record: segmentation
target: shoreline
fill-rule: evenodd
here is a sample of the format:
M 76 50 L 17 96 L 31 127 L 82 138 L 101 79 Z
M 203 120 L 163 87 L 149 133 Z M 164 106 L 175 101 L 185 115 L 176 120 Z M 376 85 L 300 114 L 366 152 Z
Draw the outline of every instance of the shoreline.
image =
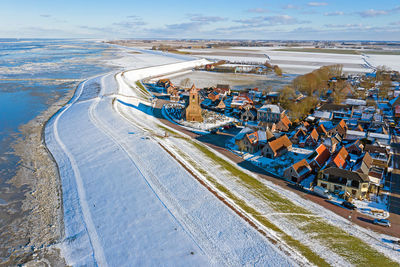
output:
M 16 175 L 8 182 L 19 189 L 25 187 L 24 193 L 24 199 L 22 199 L 20 208 L 23 216 L 14 219 L 9 226 L 10 229 L 9 233 L 14 233 L 6 243 L 10 254 L 2 264 L 8 264 L 12 265 L 23 264 L 38 264 L 42 263 L 49 264 L 56 266 L 66 266 L 65 261 L 60 254 L 60 250 L 54 245 L 59 243 L 64 236 L 63 205 L 62 184 L 60 178 L 58 165 L 53 156 L 46 146 L 45 137 L 45 128 L 48 122 L 56 114 L 72 99 L 80 82 L 77 82 L 67 93 L 49 106 L 49 107 L 27 123 L 19 126 L 21 134 L 11 145 L 14 151 L 13 153 L 20 158 L 19 165 L 16 171 Z M 18 229 L 18 231 L 12 230 L 11 229 Z

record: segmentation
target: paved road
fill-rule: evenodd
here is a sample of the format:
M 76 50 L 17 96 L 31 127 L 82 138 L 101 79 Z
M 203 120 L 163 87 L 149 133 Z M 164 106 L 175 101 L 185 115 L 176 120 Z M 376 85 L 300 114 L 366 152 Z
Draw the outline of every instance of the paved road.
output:
M 278 177 L 273 176 L 265 170 L 258 167 L 247 161 L 245 161 L 239 156 L 226 149 L 225 144 L 228 139 L 232 138 L 234 134 L 234 130 L 219 134 L 199 135 L 177 125 L 163 118 L 161 111 L 162 105 L 169 101 L 164 100 L 158 100 L 154 112 L 155 116 L 159 118 L 163 123 L 192 137 L 200 141 L 224 155 L 240 166 L 253 172 L 258 174 L 262 178 L 270 181 L 286 189 L 296 193 L 303 198 L 310 200 L 330 210 L 343 217 L 348 219 L 351 214 L 352 222 L 360 226 L 385 234 L 400 238 L 400 213 L 391 213 L 390 219 L 392 227 L 388 228 L 372 224 L 373 220 L 371 217 L 359 213 L 355 213 L 349 210 L 330 203 L 322 198 L 308 193 L 296 187 L 292 184 Z
M 394 153 L 392 157 L 393 166 L 393 170 L 391 178 L 391 189 L 390 204 L 389 208 L 391 213 L 398 214 L 400 214 L 400 144 L 398 143 L 392 143 L 392 149 Z

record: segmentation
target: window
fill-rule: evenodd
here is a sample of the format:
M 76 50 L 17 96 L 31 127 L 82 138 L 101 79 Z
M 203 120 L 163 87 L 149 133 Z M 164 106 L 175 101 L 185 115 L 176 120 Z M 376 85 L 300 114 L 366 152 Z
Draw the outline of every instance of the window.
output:
M 327 184 L 323 183 L 321 183 L 321 187 L 322 187 L 326 189 L 327 188 Z

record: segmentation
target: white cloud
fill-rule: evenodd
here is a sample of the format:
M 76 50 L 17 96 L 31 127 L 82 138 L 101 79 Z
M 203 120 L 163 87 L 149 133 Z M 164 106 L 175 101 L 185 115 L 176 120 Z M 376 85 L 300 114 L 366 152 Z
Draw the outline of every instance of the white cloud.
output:
M 329 4 L 325 2 L 310 2 L 309 1 L 308 6 L 317 7 L 322 6 L 326 6 Z
M 283 9 L 299 9 L 301 8 L 297 6 L 292 4 L 288 4 L 284 6 L 283 5 Z
M 260 8 L 251 8 L 253 9 L 248 9 L 247 12 L 256 13 L 268 13 L 269 11 L 268 9 Z
M 329 12 L 323 14 L 326 16 L 341 16 L 345 14 L 343 11 L 336 11 L 334 12 Z
M 361 11 L 363 12 L 358 12 L 358 14 L 362 17 L 374 17 L 382 15 L 387 15 L 389 12 L 386 10 L 382 10 L 368 9 L 370 10 Z

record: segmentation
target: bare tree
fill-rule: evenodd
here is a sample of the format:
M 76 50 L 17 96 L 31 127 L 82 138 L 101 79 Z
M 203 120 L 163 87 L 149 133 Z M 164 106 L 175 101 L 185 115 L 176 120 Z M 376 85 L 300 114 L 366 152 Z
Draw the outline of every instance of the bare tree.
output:
M 182 80 L 181 79 L 180 85 L 185 88 L 191 87 L 189 86 L 193 83 L 192 82 L 190 78 L 186 78 Z

